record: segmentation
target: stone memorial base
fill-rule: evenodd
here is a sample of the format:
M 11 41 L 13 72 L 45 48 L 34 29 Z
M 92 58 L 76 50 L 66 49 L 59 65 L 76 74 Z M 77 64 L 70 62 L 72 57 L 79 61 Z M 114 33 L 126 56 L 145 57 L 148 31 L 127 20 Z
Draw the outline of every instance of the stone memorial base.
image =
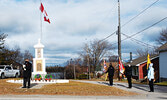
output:
M 61 79 L 63 80 L 58 79 L 56 80 L 52 80 L 48 81 L 42 80 L 40 81 L 36 80 L 38 81 L 32 80 L 31 79 L 31 83 L 47 83 L 45 84 L 54 83 L 69 83 L 69 80 L 65 80 Z M 23 80 L 7 80 L 7 82 L 12 83 L 23 83 Z

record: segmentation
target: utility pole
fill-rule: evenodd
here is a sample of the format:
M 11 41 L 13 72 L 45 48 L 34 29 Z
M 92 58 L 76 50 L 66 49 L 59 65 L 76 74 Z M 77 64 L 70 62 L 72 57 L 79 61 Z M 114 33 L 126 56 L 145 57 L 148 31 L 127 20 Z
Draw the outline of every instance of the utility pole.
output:
M 66 69 L 64 67 L 64 79 L 66 79 Z
M 119 63 L 119 57 L 121 61 L 121 31 L 120 18 L 120 4 L 119 0 L 118 1 L 118 58 L 119 56 L 118 61 L 118 65 Z M 118 67 L 118 80 L 120 80 L 120 79 L 119 72 L 120 74 L 119 69 L 119 65 Z
M 90 74 L 90 66 L 89 61 L 88 48 L 88 44 L 86 50 L 87 48 L 87 61 L 88 71 L 89 75 L 88 73 L 89 81 L 91 79 Z
M 88 59 L 88 66 L 89 70 L 88 68 L 89 72 L 89 81 L 91 79 L 90 74 L 90 69 L 89 58 Z
M 76 79 L 76 74 L 75 63 L 75 59 L 74 61 L 74 79 Z

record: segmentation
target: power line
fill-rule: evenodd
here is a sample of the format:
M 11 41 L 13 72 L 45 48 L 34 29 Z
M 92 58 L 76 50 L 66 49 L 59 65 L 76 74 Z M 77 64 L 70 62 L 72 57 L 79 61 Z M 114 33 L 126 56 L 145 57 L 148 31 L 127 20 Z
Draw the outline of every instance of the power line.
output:
M 164 18 L 157 22 L 151 25 L 140 31 L 134 34 L 129 37 L 130 38 L 136 35 L 141 33 L 146 30 L 152 27 L 166 19 L 167 19 L 167 17 Z M 125 40 L 126 40 L 126 39 L 125 38 Z
M 147 27 L 136 33 L 130 36 L 129 36 L 126 38 L 120 41 L 124 41 L 130 38 L 131 38 L 136 35 L 139 34 L 148 29 L 161 22 L 166 19 L 167 19 L 167 17 L 164 17 L 164 18 L 157 22 Z M 118 42 L 111 44 L 113 45 L 117 43 Z
M 105 40 L 115 34 L 117 31 L 114 32 L 105 38 L 99 41 L 101 42 Z
M 126 37 L 131 39 L 132 41 L 136 41 L 135 42 L 140 44 L 144 46 L 148 46 L 153 48 L 157 47 L 144 42 L 131 37 L 130 37 L 127 35 L 123 33 L 121 34 L 125 36 L 126 36 Z
M 157 0 L 154 2 L 153 3 L 143 10 L 138 14 L 134 17 L 132 18 L 124 24 L 121 26 L 123 27 L 129 23 L 136 18 L 143 13 L 148 9 L 159 1 L 160 0 Z
M 134 17 L 132 18 L 120 27 L 123 27 L 129 23 L 143 13 L 148 9 L 159 1 L 160 0 L 157 0 L 154 2 L 146 8 L 143 10 L 138 14 Z M 116 31 L 114 32 L 100 41 L 101 42 L 105 40 L 113 35 L 114 35 L 114 33 L 118 32 Z

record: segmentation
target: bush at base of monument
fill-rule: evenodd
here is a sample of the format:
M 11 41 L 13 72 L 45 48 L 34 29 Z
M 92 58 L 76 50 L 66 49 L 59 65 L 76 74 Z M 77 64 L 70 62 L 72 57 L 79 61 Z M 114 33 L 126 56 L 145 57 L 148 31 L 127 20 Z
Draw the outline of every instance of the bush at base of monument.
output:
M 42 76 L 40 74 L 36 74 L 34 77 L 35 81 L 37 81 L 38 79 L 38 81 L 42 80 Z
M 50 81 L 52 79 L 52 75 L 47 74 L 46 76 L 45 74 L 45 81 Z

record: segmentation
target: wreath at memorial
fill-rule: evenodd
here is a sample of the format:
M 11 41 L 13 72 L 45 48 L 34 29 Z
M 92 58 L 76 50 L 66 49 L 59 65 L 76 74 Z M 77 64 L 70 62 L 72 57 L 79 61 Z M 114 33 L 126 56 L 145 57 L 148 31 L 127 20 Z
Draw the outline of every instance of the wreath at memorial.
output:
M 52 75 L 47 74 L 46 76 L 45 74 L 45 81 L 49 80 L 49 82 L 52 78 Z
M 38 79 L 38 81 L 42 80 L 42 76 L 40 74 L 36 74 L 34 77 L 36 82 Z

